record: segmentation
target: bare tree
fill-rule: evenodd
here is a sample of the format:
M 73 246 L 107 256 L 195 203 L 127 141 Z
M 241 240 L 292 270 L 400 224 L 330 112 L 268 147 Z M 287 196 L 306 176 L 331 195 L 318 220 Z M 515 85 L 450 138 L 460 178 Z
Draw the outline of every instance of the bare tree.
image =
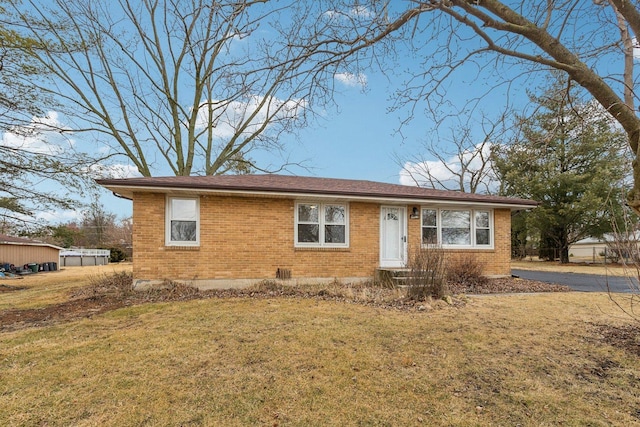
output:
M 493 120 L 483 117 L 480 123 L 476 125 L 470 121 L 457 127 L 449 128 L 449 136 L 441 139 L 436 135 L 437 140 L 423 144 L 423 152 L 401 162 L 402 168 L 401 175 L 409 177 L 415 185 L 465 192 L 489 194 L 498 190 L 499 184 L 493 169 L 491 155 L 494 145 L 500 143 L 505 127 L 505 117 L 504 113 L 498 120 Z M 478 133 L 477 128 L 481 129 L 481 134 Z
M 56 115 L 48 111 L 56 104 L 49 95 L 33 85 L 33 80 L 47 72 L 33 57 L 33 53 L 39 52 L 45 48 L 34 39 L 20 34 L 15 28 L 20 19 L 6 10 L 13 2 L 6 0 L 0 0 L 0 221 L 3 229 L 13 232 L 36 226 L 33 214 L 51 209 L 70 208 L 79 206 L 72 194 L 78 195 L 88 187 L 83 173 L 93 162 L 75 149 L 56 119 Z M 53 186 L 59 187 L 61 191 L 51 192 Z
M 107 211 L 103 205 L 95 198 L 86 210 L 83 211 L 80 225 L 85 241 L 83 246 L 103 248 L 111 243 L 113 231 L 116 227 L 117 218 L 115 214 Z
M 633 39 L 640 36 L 640 5 L 630 0 L 579 0 L 535 2 L 523 1 L 510 2 L 494 0 L 416 0 L 399 6 L 395 4 L 381 7 L 377 1 L 358 2 L 358 7 L 370 11 L 366 21 L 348 21 L 354 24 L 347 28 L 336 26 L 331 38 L 310 37 L 306 41 L 311 52 L 331 52 L 333 63 L 342 61 L 357 66 L 365 59 L 367 65 L 380 54 L 393 50 L 394 43 L 406 43 L 417 60 L 422 59 L 420 68 L 413 71 L 397 93 L 397 105 L 414 104 L 424 100 L 428 110 L 436 115 L 440 113 L 439 107 L 448 102 L 446 82 L 471 81 L 480 94 L 466 107 L 468 111 L 495 88 L 506 90 L 500 101 L 507 102 L 511 85 L 521 86 L 532 81 L 514 81 L 514 73 L 525 79 L 540 71 L 559 70 L 588 91 L 624 129 L 634 156 L 633 167 L 634 185 L 628 196 L 628 204 L 640 212 L 640 164 L 638 157 L 640 146 L 640 120 L 634 106 L 637 99 L 635 74 L 633 68 Z M 348 10 L 351 1 L 340 9 Z
M 185 0 L 31 0 L 23 11 L 25 34 L 51 49 L 33 53 L 40 66 L 46 69 L 51 79 L 37 83 L 68 108 L 64 112 L 75 117 L 74 129 L 88 132 L 134 164 L 141 175 L 148 176 L 169 169 L 174 175 L 211 174 L 282 168 L 283 164 L 262 166 L 252 159 L 252 154 L 261 151 L 282 152 L 282 135 L 305 125 L 312 111 L 310 99 L 321 105 L 323 93 L 330 99 L 323 74 L 330 65 L 303 67 L 310 58 L 305 47 L 293 41 L 309 13 L 305 5 L 294 2 L 275 3 L 262 0 L 227 1 Z
M 399 87 L 395 106 L 426 104 L 428 110 L 439 116 L 443 105 L 448 103 L 446 82 L 474 82 L 475 96 L 464 109 L 468 113 L 495 88 L 506 90 L 499 102 L 508 98 L 511 85 L 524 85 L 514 80 L 516 72 L 524 79 L 540 71 L 559 70 L 586 89 L 624 128 L 633 154 L 634 186 L 628 196 L 629 205 L 640 211 L 640 119 L 635 110 L 635 74 L 633 68 L 633 40 L 640 32 L 639 3 L 626 0 L 511 2 L 492 0 L 417 0 L 401 4 L 373 1 L 334 0 L 278 3 L 255 0 L 217 2 L 169 0 L 113 1 L 55 0 L 48 2 L 32 0 L 30 10 L 47 23 L 45 27 L 32 23 L 30 36 L 56 47 L 39 56 L 42 66 L 49 67 L 57 86 L 43 85 L 75 107 L 86 122 L 86 129 L 101 135 L 117 152 L 125 154 L 143 175 L 150 175 L 159 162 L 169 165 L 174 174 L 217 173 L 257 166 L 249 154 L 256 149 L 280 150 L 280 135 L 306 123 L 309 114 L 331 98 L 332 77 L 338 70 L 356 75 L 374 65 L 383 65 L 395 81 L 401 57 L 393 57 L 399 42 L 407 46 L 420 64 Z

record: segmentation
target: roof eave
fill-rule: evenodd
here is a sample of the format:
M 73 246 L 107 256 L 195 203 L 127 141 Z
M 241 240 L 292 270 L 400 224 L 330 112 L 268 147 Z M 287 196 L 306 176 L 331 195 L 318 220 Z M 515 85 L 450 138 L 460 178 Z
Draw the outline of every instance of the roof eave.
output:
M 134 192 L 148 192 L 168 194 L 189 194 L 232 195 L 286 198 L 315 198 L 383 203 L 409 204 L 414 203 L 436 203 L 444 205 L 469 205 L 508 208 L 512 210 L 523 210 L 535 208 L 540 203 L 533 201 L 524 201 L 519 199 L 491 200 L 471 200 L 464 198 L 428 196 L 396 196 L 391 194 L 383 195 L 367 195 L 344 192 L 340 193 L 332 193 L 318 190 L 292 191 L 253 189 L 217 188 L 165 186 L 152 186 L 105 185 L 115 196 L 132 200 Z
M 49 247 L 58 250 L 63 250 L 64 248 L 56 246 L 51 244 L 44 243 L 40 243 L 34 242 L 36 243 L 26 242 L 18 242 L 4 241 L 0 241 L 0 244 L 12 245 L 21 246 L 32 246 L 45 247 Z

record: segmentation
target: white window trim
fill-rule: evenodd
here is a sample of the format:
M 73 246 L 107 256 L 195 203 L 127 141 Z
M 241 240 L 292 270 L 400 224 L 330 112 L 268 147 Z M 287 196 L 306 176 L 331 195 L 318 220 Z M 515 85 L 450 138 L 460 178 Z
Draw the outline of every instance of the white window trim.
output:
M 180 197 L 166 196 L 165 219 L 165 246 L 200 246 L 200 197 Z M 171 241 L 171 220 L 172 218 L 171 203 L 172 200 L 195 200 L 196 204 L 196 241 Z
M 319 201 L 310 200 L 301 200 L 295 202 L 294 225 L 294 247 L 305 248 L 349 248 L 349 204 L 345 202 Z M 324 205 L 341 206 L 345 207 L 345 243 L 324 243 Z M 299 221 L 298 214 L 299 210 L 297 206 L 301 205 L 311 204 L 315 204 L 319 206 L 319 242 L 298 242 L 298 229 Z
M 464 208 L 453 206 L 438 207 L 426 206 L 421 206 L 420 211 L 420 239 L 422 247 L 437 246 L 448 249 L 462 249 L 485 250 L 493 250 L 495 246 L 495 235 L 494 210 L 489 208 Z M 441 210 L 466 211 L 470 212 L 471 218 L 470 230 L 471 236 L 471 245 L 463 245 L 443 244 L 442 235 L 442 221 Z M 438 243 L 433 245 L 422 243 L 422 231 L 423 209 L 436 210 L 437 236 Z M 475 212 L 489 212 L 489 231 L 490 245 L 476 245 L 476 229 Z

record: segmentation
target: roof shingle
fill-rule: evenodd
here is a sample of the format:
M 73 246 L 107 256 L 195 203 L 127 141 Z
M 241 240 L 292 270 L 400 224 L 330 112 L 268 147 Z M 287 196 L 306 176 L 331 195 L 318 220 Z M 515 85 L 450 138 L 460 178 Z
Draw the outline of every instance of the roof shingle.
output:
M 261 193 L 296 194 L 366 198 L 413 200 L 434 200 L 477 203 L 516 205 L 523 207 L 534 207 L 538 203 L 531 200 L 467 193 L 369 181 L 270 174 L 240 175 L 147 177 L 118 179 L 100 179 L 97 183 L 124 197 L 131 198 L 134 191 L 164 191 L 177 190 Z

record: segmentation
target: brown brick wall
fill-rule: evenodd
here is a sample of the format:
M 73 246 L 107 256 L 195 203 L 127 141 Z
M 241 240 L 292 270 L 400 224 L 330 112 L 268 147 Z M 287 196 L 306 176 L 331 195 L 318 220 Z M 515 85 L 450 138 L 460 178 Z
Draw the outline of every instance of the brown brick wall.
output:
M 290 269 L 293 278 L 308 277 L 372 277 L 378 264 L 379 228 L 379 207 L 375 203 L 349 203 L 350 248 L 294 248 L 294 200 L 284 199 L 205 196 L 200 197 L 200 247 L 173 247 L 164 245 L 165 207 L 165 196 L 161 194 L 134 194 L 134 278 L 139 279 L 203 279 L 274 278 L 277 268 Z
M 275 278 L 277 268 L 290 269 L 292 278 L 373 277 L 379 262 L 379 222 L 380 208 L 379 204 L 354 202 L 349 203 L 350 243 L 349 248 L 294 248 L 294 217 L 295 201 L 290 199 L 200 196 L 200 247 L 173 247 L 164 245 L 165 221 L 165 194 L 135 193 L 133 206 L 134 238 L 134 278 L 146 280 L 173 279 L 187 280 L 204 279 L 254 279 Z M 487 274 L 509 274 L 510 210 L 495 210 L 496 245 L 494 250 L 474 251 L 487 265 Z M 420 219 L 409 219 L 410 205 L 407 214 L 409 242 L 420 242 Z

